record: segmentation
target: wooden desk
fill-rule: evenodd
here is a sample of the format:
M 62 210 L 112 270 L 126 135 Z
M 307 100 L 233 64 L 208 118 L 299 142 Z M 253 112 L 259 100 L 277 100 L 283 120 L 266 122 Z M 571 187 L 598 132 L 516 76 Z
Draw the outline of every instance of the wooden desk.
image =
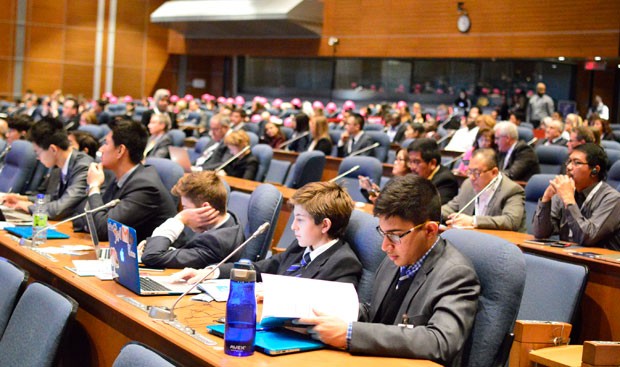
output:
M 429 361 L 414 361 L 406 359 L 353 356 L 343 351 L 325 350 L 274 357 L 267 356 L 257 352 L 253 356 L 242 358 L 226 356 L 223 351 L 223 339 L 206 334 L 206 326 L 225 314 L 224 304 L 195 302 L 186 297 L 178 306 L 176 312 L 179 321 L 216 342 L 217 346 L 207 346 L 161 321 L 151 319 L 145 312 L 121 299 L 118 295 L 128 296 L 146 305 L 170 306 L 176 297 L 139 297 L 112 281 L 101 281 L 93 277 L 80 277 L 64 268 L 74 259 L 94 258 L 94 254 L 78 257 L 66 255 L 54 255 L 59 262 L 54 262 L 18 244 L 3 231 L 0 234 L 0 255 L 14 261 L 30 273 L 31 279 L 43 281 L 67 293 L 79 303 L 77 319 L 83 333 L 69 341 L 70 354 L 77 360 L 72 363 L 66 363 L 65 366 L 110 366 L 124 344 L 130 340 L 136 340 L 151 346 L 186 366 L 315 366 L 319 365 L 340 366 L 365 366 L 372 367 L 386 363 L 392 366 L 439 366 Z M 85 234 L 75 234 L 71 239 L 50 241 L 49 245 L 56 246 L 67 244 L 88 244 Z M 71 233 L 70 224 L 59 227 L 63 233 Z
M 524 251 L 549 257 L 572 263 L 581 264 L 588 266 L 589 272 L 585 291 L 580 304 L 580 316 L 574 326 L 578 335 L 577 340 L 570 340 L 574 344 L 581 344 L 587 340 L 620 340 L 620 301 L 620 263 L 571 255 L 570 252 L 594 252 L 600 254 L 619 254 L 615 251 L 601 248 L 586 247 L 558 248 L 524 243 L 524 240 L 534 238 L 530 235 L 516 232 L 483 230 L 483 232 L 498 236 L 516 244 Z
M 568 345 L 564 346 L 560 346 L 535 350 L 530 353 L 530 361 L 538 364 L 542 366 L 555 367 L 580 367 L 582 359 L 583 347 L 582 345 Z

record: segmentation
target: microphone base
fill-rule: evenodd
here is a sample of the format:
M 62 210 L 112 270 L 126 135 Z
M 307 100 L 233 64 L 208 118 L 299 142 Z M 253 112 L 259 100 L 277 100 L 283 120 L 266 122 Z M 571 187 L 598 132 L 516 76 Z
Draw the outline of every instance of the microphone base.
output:
M 174 321 L 176 317 L 173 311 L 166 307 L 161 306 L 163 307 L 151 306 L 148 314 L 150 318 L 161 320 Z

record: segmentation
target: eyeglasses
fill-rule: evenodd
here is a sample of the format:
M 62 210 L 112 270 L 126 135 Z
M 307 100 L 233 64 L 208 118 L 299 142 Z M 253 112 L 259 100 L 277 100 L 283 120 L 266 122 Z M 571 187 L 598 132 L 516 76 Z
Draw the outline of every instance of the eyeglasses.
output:
M 427 221 L 413 227 L 401 234 L 389 233 L 384 232 L 378 225 L 376 228 L 377 232 L 382 236 L 387 238 L 390 242 L 397 245 L 401 243 L 401 239 L 417 229 L 429 222 Z
M 409 160 L 409 165 L 413 165 L 417 166 L 423 163 L 425 163 L 424 161 L 417 159 L 412 159 L 414 160 Z
M 475 169 L 469 169 L 466 171 L 466 175 L 468 176 L 472 176 L 477 179 L 479 178 L 481 174 L 485 173 L 491 170 L 492 169 L 488 169 L 483 171 Z
M 585 165 L 590 165 L 586 162 L 582 162 L 575 160 L 568 159 L 565 163 L 565 164 L 567 167 L 572 164 L 573 167 L 577 167 Z

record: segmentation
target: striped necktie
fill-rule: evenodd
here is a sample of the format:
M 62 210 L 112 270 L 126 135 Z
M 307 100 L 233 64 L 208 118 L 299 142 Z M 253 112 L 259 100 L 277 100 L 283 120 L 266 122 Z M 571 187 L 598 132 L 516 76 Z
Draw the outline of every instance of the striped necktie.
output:
M 299 271 L 300 269 L 304 268 L 311 262 L 310 253 L 306 251 L 303 256 L 300 262 L 301 263 L 296 263 L 291 265 L 286 271 L 289 275 L 293 275 L 290 273 L 295 273 Z M 296 274 L 295 276 L 299 277 L 302 274 Z

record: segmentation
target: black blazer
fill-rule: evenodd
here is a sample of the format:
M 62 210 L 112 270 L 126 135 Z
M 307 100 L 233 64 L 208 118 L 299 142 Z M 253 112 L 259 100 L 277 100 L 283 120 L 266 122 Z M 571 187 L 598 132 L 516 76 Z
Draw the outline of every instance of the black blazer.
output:
M 171 195 L 162 183 L 156 170 L 152 167 L 145 167 L 140 163 L 124 183 L 122 187 L 118 188 L 116 180 L 110 184 L 103 194 L 94 194 L 88 197 L 87 201 L 92 209 L 116 199 L 121 199 L 120 203 L 112 208 L 97 211 L 92 214 L 100 241 L 108 241 L 107 219 L 111 218 L 136 230 L 138 243 L 152 234 L 153 230 L 159 226 L 167 219 L 176 215 L 177 211 Z M 74 221 L 74 228 L 86 228 L 84 217 Z
M 316 145 L 313 150 L 318 151 L 322 151 L 326 156 L 331 155 L 333 145 L 331 141 L 325 137 L 318 140 Z
M 459 184 L 456 178 L 449 169 L 441 165 L 439 169 L 436 173 L 431 180 L 439 192 L 441 200 L 442 205 L 447 203 L 458 194 Z
M 202 165 L 203 170 L 213 170 L 220 166 L 223 163 L 229 159 L 233 156 L 227 146 L 223 142 L 219 142 L 211 141 L 205 149 L 208 148 L 214 144 L 219 144 L 219 145 L 206 161 Z
M 362 149 L 372 145 L 374 142 L 372 138 L 368 134 L 364 133 L 355 143 L 350 153 L 347 150 L 349 143 L 348 139 L 342 147 L 338 147 L 338 157 L 346 157 L 351 153 Z M 362 156 L 372 156 L 374 149 L 371 149 L 358 155 Z M 348 138 L 351 139 L 351 137 Z
M 509 158 L 506 168 L 504 170 L 504 162 L 506 154 L 502 153 L 499 158 L 499 162 L 498 166 L 502 172 L 514 181 L 527 181 L 532 175 L 540 173 L 538 158 L 533 148 L 522 141 L 518 141 L 515 146 L 512 153 Z
M 397 130 L 397 131 L 392 142 L 398 144 L 399 144 L 404 140 L 405 136 L 406 129 L 407 127 L 407 123 L 402 123 Z
M 250 180 L 254 180 L 258 169 L 259 162 L 257 158 L 250 153 L 232 162 L 224 168 L 224 170 L 228 176 L 237 177 Z
M 310 135 L 306 135 L 306 136 L 292 143 L 287 148 L 291 151 L 299 152 L 300 153 L 306 151 L 311 141 L 312 140 Z M 298 133 L 299 136 L 302 133 Z M 293 137 L 295 137 L 295 134 L 293 134 Z
M 142 260 L 146 266 L 161 268 L 182 268 L 186 267 L 203 268 L 211 264 L 219 262 L 228 255 L 244 241 L 243 229 L 234 214 L 230 213 L 229 219 L 216 229 L 206 231 L 192 236 L 183 232 L 173 244 L 168 238 L 161 236 L 148 238 Z M 241 256 L 240 252 L 229 261 L 235 263 Z
M 347 242 L 340 240 L 311 262 L 307 267 L 302 269 L 299 276 L 303 278 L 308 278 L 352 283 L 356 288 L 361 276 L 363 266 Z M 257 281 L 261 281 L 261 273 L 275 274 L 280 275 L 286 275 L 289 267 L 294 264 L 299 264 L 306 248 L 299 246 L 296 239 L 284 252 L 254 263 L 255 268 L 257 272 Z M 220 278 L 229 278 L 233 263 L 227 263 L 220 266 Z

